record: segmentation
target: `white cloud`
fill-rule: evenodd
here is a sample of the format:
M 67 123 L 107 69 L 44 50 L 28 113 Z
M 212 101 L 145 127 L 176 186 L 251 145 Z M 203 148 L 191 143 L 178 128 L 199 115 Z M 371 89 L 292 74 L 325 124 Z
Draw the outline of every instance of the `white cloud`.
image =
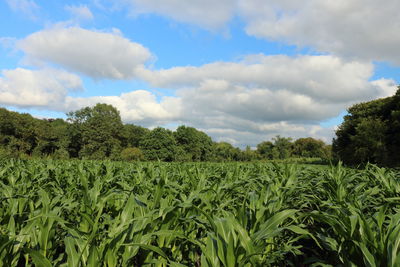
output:
M 66 6 L 65 7 L 65 11 L 66 10 L 77 20 L 92 20 L 94 17 L 90 9 L 85 5 L 74 6 L 72 5 L 68 5 Z
M 128 93 L 124 93 L 118 96 L 100 96 L 84 98 L 68 97 L 65 100 L 65 109 L 70 111 L 79 109 L 83 107 L 95 105 L 97 103 L 105 103 L 110 104 L 117 108 L 120 111 L 123 121 L 128 122 L 134 122 L 149 126 L 154 126 L 167 123 L 180 118 L 181 112 L 181 106 L 180 99 L 175 97 L 163 97 L 159 103 L 153 93 L 143 90 L 137 90 Z
M 26 108 L 32 107 L 56 110 L 60 110 L 60 104 L 63 104 L 68 92 L 72 90 L 82 90 L 82 82 L 78 76 L 63 71 L 51 69 L 33 70 L 18 68 L 11 70 L 4 70 L 1 72 L 2 76 L 0 78 L 0 104 Z
M 394 81 L 385 79 L 370 81 L 374 68 L 372 64 L 353 61 L 348 61 L 332 56 L 296 56 L 298 57 L 253 55 L 239 62 L 218 62 L 196 67 L 177 67 L 169 69 L 156 71 L 143 70 L 142 77 L 157 87 L 175 88 L 181 104 L 179 121 L 203 129 L 213 129 L 213 138 L 229 138 L 239 144 L 246 144 L 254 145 L 255 140 L 269 139 L 278 134 L 295 137 L 315 136 L 330 141 L 334 130 L 320 127 L 319 122 L 337 116 L 345 109 L 352 104 L 394 94 L 396 90 Z
M 33 70 L 18 68 L 11 70 L 2 70 L 0 78 L 0 104 L 3 105 L 24 108 L 38 108 L 66 112 L 73 111 L 88 106 L 92 106 L 98 103 L 106 103 L 115 106 L 121 113 L 122 119 L 126 122 L 135 122 L 150 126 L 164 124 L 173 120 L 179 119 L 181 112 L 181 102 L 180 98 L 165 96 L 159 102 L 153 93 L 143 90 L 138 90 L 122 94 L 118 96 L 71 97 L 69 93 L 75 91 L 83 90 L 82 80 L 76 75 L 63 71 L 52 69 Z
M 345 0 L 327 1 L 319 0 L 297 1 L 285 0 L 281 1 L 269 0 L 240 0 L 238 10 L 247 23 L 246 30 L 248 34 L 267 39 L 283 41 L 303 47 L 310 46 L 319 51 L 328 52 L 343 56 L 371 60 L 379 60 L 400 63 L 398 48 L 400 44 L 400 36 L 398 32 L 400 25 L 400 17 L 398 13 L 400 2 L 396 0 L 379 1 L 371 0 Z
M 233 16 L 236 3 L 232 0 L 189 0 L 191 1 L 183 0 L 124 0 L 132 5 L 131 12 L 134 15 L 145 13 L 155 13 L 166 16 L 178 21 L 195 24 L 208 29 L 214 30 L 223 28 L 226 24 Z
M 400 43 L 400 36 L 398 32 L 400 25 L 400 17 L 398 13 L 400 6 L 400 1 L 396 0 L 377 1 L 373 0 L 338 0 L 334 1 L 314 0 L 301 1 L 287 0 L 222 0 L 218 1 L 210 0 L 118 0 L 120 4 L 127 3 L 131 4 L 130 10 L 132 14 L 156 13 L 173 19 L 177 21 L 199 25 L 201 27 L 212 30 L 224 28 L 234 16 L 240 17 L 245 23 L 246 32 L 250 35 L 275 41 L 281 41 L 301 47 L 310 47 L 320 52 L 327 52 L 344 57 L 380 61 L 388 61 L 400 65 L 400 57 L 398 51 Z
M 69 70 L 85 74 L 96 79 L 130 79 L 135 77 L 138 70 L 142 68 L 145 62 L 151 58 L 151 54 L 148 49 L 123 37 L 117 30 L 111 33 L 99 32 L 92 31 L 76 27 L 62 28 L 64 27 L 56 27 L 34 33 L 22 40 L 18 42 L 17 46 L 26 53 L 26 57 L 25 61 L 31 64 L 40 65 L 47 63 L 55 64 L 66 68 Z
M 34 19 L 36 18 L 35 13 L 39 8 L 39 7 L 35 2 L 34 0 L 6 0 L 6 2 L 10 8 L 14 11 L 22 12 L 24 14 L 28 16 L 32 19 Z
M 265 98 L 270 98 L 284 97 L 285 92 L 297 97 L 291 101 L 299 103 L 303 101 L 309 105 L 311 100 L 317 104 L 346 103 L 363 99 L 373 98 L 380 94 L 381 87 L 372 84 L 368 81 L 372 75 L 374 70 L 373 64 L 354 61 L 346 61 L 334 56 L 302 56 L 292 57 L 280 55 L 276 56 L 252 55 L 239 62 L 219 62 L 208 64 L 198 67 L 175 67 L 170 69 L 155 71 L 144 70 L 141 74 L 142 78 L 150 82 L 153 86 L 173 88 L 200 88 L 199 94 L 216 93 L 223 91 L 227 93 L 227 97 L 232 97 L 235 92 L 242 92 L 241 97 L 249 97 L 245 94 L 250 91 Z
M 383 79 L 375 80 L 370 83 L 378 88 L 380 88 L 380 94 L 376 96 L 378 97 L 376 98 L 381 98 L 391 96 L 397 91 L 397 83 L 393 80 L 387 79 L 381 78 Z

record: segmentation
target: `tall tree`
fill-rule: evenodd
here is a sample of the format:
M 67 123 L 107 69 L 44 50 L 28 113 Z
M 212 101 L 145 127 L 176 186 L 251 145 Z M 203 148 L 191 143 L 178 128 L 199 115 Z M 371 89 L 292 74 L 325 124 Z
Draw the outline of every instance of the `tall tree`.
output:
M 274 144 L 270 141 L 263 141 L 257 145 L 257 152 L 263 160 L 264 159 L 273 159 L 277 157 L 276 152 L 274 149 Z
M 398 152 L 400 149 L 400 86 L 395 96 L 375 100 L 354 105 L 348 109 L 348 114 L 344 117 L 344 121 L 338 128 L 336 132 L 336 137 L 333 141 L 333 150 L 335 157 L 348 164 L 354 165 L 369 162 L 382 165 L 397 166 L 400 164 L 400 156 Z
M 146 134 L 142 139 L 139 146 L 145 156 L 145 157 L 148 160 L 175 161 L 177 154 L 177 146 L 172 131 L 159 127 L 157 127 L 151 131 Z
M 71 132 L 74 132 L 73 138 L 80 139 L 81 146 L 81 150 L 79 152 L 79 156 L 82 158 L 97 159 L 103 159 L 107 157 L 118 158 L 121 151 L 121 143 L 123 139 L 123 126 L 119 112 L 115 107 L 107 104 L 97 104 L 93 107 L 86 107 L 76 111 L 68 113 L 68 120 L 76 127 L 72 127 Z
M 37 126 L 36 128 L 37 144 L 33 152 L 37 156 L 53 156 L 64 159 L 70 157 L 67 150 L 69 142 L 68 133 L 68 123 L 61 119 L 45 119 L 43 120 L 39 120 L 36 122 Z
M 150 130 L 146 128 L 137 125 L 131 124 L 125 124 L 124 127 L 124 139 L 123 146 L 126 147 L 139 147 L 139 145 L 142 139 Z
M 311 157 L 319 158 L 323 158 L 325 159 L 329 158 L 329 149 L 325 143 L 321 140 L 318 140 L 311 137 L 307 137 L 309 138 L 300 138 L 295 141 L 293 147 L 293 153 L 295 156 L 312 158 Z
M 280 137 L 282 136 L 277 135 L 277 136 L 273 138 L 274 144 L 274 149 L 279 159 L 284 159 L 288 158 L 292 155 L 292 151 L 293 147 L 292 138 Z
M 190 161 L 206 161 L 211 159 L 212 151 L 213 144 L 211 138 L 206 134 L 192 127 L 183 126 L 179 126 L 175 132 L 174 131 L 174 136 L 178 146 L 180 146 Z
M 235 161 L 239 160 L 240 154 L 240 149 L 233 147 L 230 143 L 224 142 L 217 142 L 219 143 L 214 143 L 214 146 L 215 160 L 220 161 Z
M 30 114 L 20 114 L 16 112 L 12 112 L 2 108 L 0 110 L 0 141 L 1 145 L 13 155 L 18 156 L 22 154 L 31 155 L 38 142 L 37 134 L 36 133 L 38 124 L 37 123 L 38 119 L 33 118 Z

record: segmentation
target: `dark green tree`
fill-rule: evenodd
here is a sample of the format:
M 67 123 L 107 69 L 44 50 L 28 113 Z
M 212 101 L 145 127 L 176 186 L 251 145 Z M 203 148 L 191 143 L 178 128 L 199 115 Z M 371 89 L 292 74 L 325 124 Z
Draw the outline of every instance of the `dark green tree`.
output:
M 141 149 L 146 159 L 152 161 L 156 160 L 167 161 L 174 161 L 177 156 L 177 145 L 173 135 L 172 131 L 159 127 L 157 127 L 151 131 L 146 134 L 145 135 L 140 142 L 139 148 Z
M 282 136 L 277 135 L 277 136 L 273 138 L 274 144 L 274 149 L 273 147 L 274 153 L 274 155 L 277 155 L 277 158 L 280 159 L 284 159 L 288 158 L 292 156 L 292 152 L 293 148 L 292 138 L 280 137 Z
M 36 130 L 37 144 L 33 152 L 33 155 L 38 156 L 51 156 L 62 159 L 65 159 L 69 157 L 69 154 L 67 150 L 69 142 L 68 133 L 68 123 L 61 119 L 45 119 L 43 120 L 36 120 L 36 126 L 37 124 Z
M 68 119 L 73 125 L 70 130 L 71 134 L 71 139 L 74 139 L 80 143 L 81 148 L 79 152 L 79 157 L 93 159 L 103 159 L 108 157 L 113 158 L 118 158 L 122 149 L 123 131 L 123 126 L 119 112 L 115 107 L 107 104 L 97 104 L 93 107 L 86 107 L 76 111 L 68 113 Z
M 192 127 L 183 126 L 179 126 L 175 132 L 174 131 L 174 136 L 178 146 L 182 148 L 182 152 L 185 153 L 187 158 L 191 161 L 207 161 L 211 159 L 213 146 L 212 139 L 206 134 Z
M 28 114 L 20 114 L 16 112 L 12 112 L 7 110 L 3 108 L 0 108 L 0 143 L 2 147 L 6 150 L 12 155 L 16 157 L 23 155 L 31 155 L 36 146 L 38 142 L 37 131 L 38 123 L 36 122 L 40 120 L 34 118 Z
M 319 158 L 328 159 L 329 157 L 329 147 L 321 140 L 315 139 L 311 137 L 306 137 L 308 138 L 300 138 L 295 141 L 293 145 L 293 155 L 295 156 L 309 158 Z
M 350 165 L 364 164 L 368 162 L 389 166 L 398 166 L 400 163 L 400 156 L 398 152 L 400 148 L 400 87 L 394 96 L 375 100 L 354 105 L 348 109 L 348 114 L 344 117 L 344 121 L 338 128 L 336 132 L 336 137 L 333 141 L 332 149 L 335 157 Z
M 131 124 L 125 124 L 124 127 L 124 139 L 123 146 L 126 147 L 139 147 L 139 145 L 142 139 L 150 130 L 146 128 L 137 125 Z
M 257 146 L 257 152 L 260 156 L 260 158 L 265 159 L 273 159 L 278 156 L 277 155 L 276 151 L 274 149 L 274 144 L 270 141 L 266 141 L 259 143 Z
M 219 143 L 214 143 L 214 156 L 216 161 L 235 161 L 239 160 L 241 151 L 237 148 L 233 147 L 230 143 L 224 142 L 217 142 Z
M 240 156 L 240 161 L 251 161 L 258 160 L 260 156 L 259 155 L 256 150 L 251 149 L 251 147 L 247 145 L 245 149 L 241 151 Z

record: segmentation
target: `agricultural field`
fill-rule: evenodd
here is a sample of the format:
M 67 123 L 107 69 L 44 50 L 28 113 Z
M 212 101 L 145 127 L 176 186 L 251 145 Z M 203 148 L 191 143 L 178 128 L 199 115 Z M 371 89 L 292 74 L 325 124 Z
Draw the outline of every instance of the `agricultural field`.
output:
M 213 266 L 400 266 L 400 172 L 368 165 L 362 171 L 338 166 L 318 168 L 305 165 L 258 163 L 132 163 L 100 161 L 1 160 L 0 165 L 0 266 Z

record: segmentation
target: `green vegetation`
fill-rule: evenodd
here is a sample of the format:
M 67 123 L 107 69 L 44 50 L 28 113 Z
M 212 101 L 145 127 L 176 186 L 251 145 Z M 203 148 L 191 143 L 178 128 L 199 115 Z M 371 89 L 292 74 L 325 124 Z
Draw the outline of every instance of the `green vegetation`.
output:
M 348 109 L 348 115 L 344 116 L 344 121 L 336 132 L 337 137 L 333 142 L 333 151 L 335 156 L 346 164 L 353 165 L 364 164 L 368 162 L 378 164 L 384 166 L 400 166 L 400 87 L 394 96 L 354 105 Z
M 323 142 L 312 138 L 302 138 L 292 142 L 292 139 L 278 136 L 271 141 L 263 142 L 257 146 L 257 150 L 253 150 L 248 146 L 244 151 L 225 142 L 215 142 L 206 134 L 192 127 L 180 126 L 174 132 L 160 127 L 150 130 L 143 127 L 131 124 L 123 124 L 118 110 L 111 105 L 103 104 L 98 104 L 93 107 L 86 107 L 73 112 L 69 112 L 67 122 L 61 119 L 39 120 L 27 114 L 21 114 L 0 108 L 0 157 L 13 158 L 45 158 L 64 159 L 73 158 L 99 160 L 106 159 L 114 160 L 141 161 L 191 162 L 206 161 L 247 161 L 296 158 L 318 158 L 328 162 L 330 158 L 330 147 Z
M 250 163 L 130 163 L 102 161 L 0 160 L 0 266 L 241 266 L 400 266 L 400 172 L 368 165 L 364 170 L 347 169 L 341 166 L 314 168 L 299 165 Z

